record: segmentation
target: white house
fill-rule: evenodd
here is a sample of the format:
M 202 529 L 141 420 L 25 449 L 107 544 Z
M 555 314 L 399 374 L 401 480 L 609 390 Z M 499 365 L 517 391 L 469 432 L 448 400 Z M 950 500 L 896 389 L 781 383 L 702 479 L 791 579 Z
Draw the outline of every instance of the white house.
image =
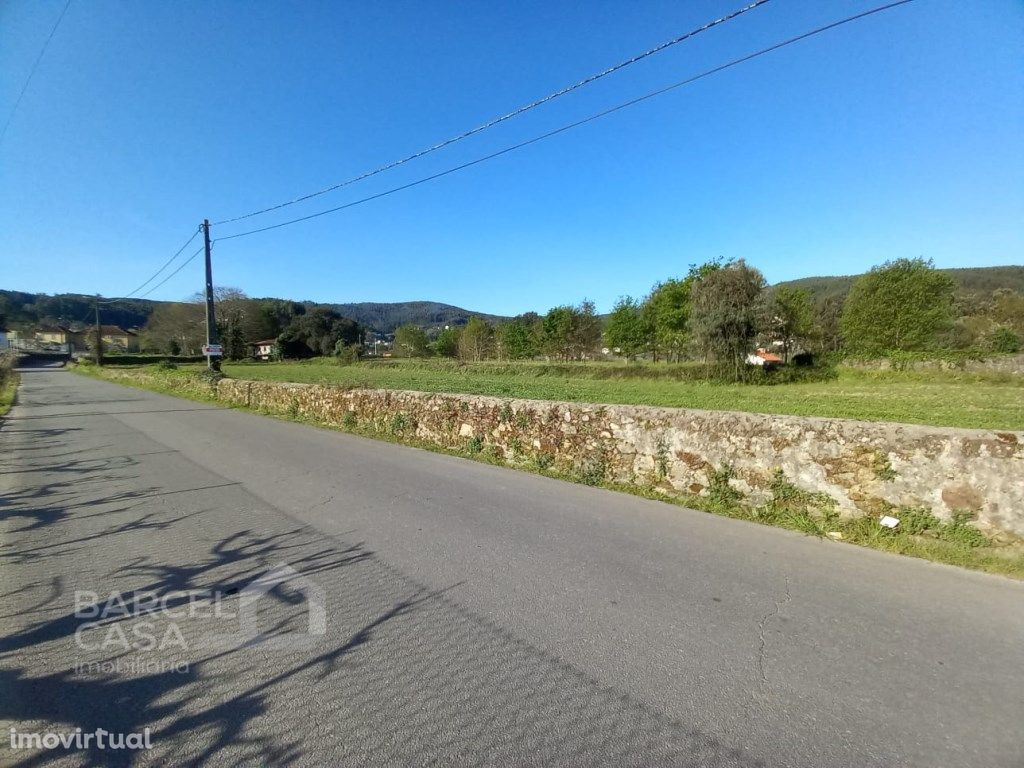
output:
M 253 342 L 254 351 L 254 355 L 257 359 L 266 361 L 271 359 L 273 355 L 274 347 L 276 344 L 276 339 L 271 339 Z

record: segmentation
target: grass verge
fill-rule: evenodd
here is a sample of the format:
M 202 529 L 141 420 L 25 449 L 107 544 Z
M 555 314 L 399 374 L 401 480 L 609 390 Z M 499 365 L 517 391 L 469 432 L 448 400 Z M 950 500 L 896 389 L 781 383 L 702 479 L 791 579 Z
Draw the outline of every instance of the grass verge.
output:
M 195 377 L 186 369 L 156 371 L 155 367 L 146 371 L 155 377 L 148 382 L 115 379 L 117 383 L 277 418 L 451 455 L 630 494 L 719 515 L 782 528 L 845 543 L 1024 580 L 1024 542 L 999 545 L 990 541 L 961 517 L 948 522 L 939 521 L 926 510 L 913 508 L 893 508 L 885 511 L 901 519 L 901 526 L 893 531 L 879 525 L 876 517 L 840 518 L 829 498 L 798 489 L 778 474 L 773 485 L 773 500 L 756 508 L 739 503 L 739 494 L 729 485 L 730 471 L 727 466 L 717 473 L 706 496 L 672 491 L 671 495 L 657 486 L 628 485 L 606 481 L 601 473 L 582 468 L 575 472 L 564 472 L 536 459 L 499 457 L 480 442 L 469 441 L 463 449 L 452 449 L 415 438 L 393 419 L 384 425 L 347 418 L 341 425 L 330 425 L 300 416 L 224 404 L 200 389 L 181 390 L 182 384 Z M 103 371 L 90 366 L 72 366 L 71 371 L 105 379 Z
M 4 380 L 0 387 L 0 418 L 9 412 L 15 401 L 18 383 L 18 373 L 11 372 Z

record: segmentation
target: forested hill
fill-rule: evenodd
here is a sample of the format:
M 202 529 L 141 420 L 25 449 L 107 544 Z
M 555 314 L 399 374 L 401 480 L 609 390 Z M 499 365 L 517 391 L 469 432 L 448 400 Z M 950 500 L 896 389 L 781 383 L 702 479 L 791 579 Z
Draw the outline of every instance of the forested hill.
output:
M 336 304 L 301 302 L 309 309 L 320 307 L 332 309 L 370 329 L 383 333 L 391 333 L 401 325 L 409 323 L 429 328 L 447 325 L 464 325 L 471 316 L 479 316 L 492 323 L 505 319 L 499 316 L 474 312 L 447 304 L 425 301 L 390 303 L 358 303 Z M 13 327 L 41 324 L 91 324 L 94 319 L 94 297 L 78 294 L 47 295 L 7 290 L 0 290 L 0 323 Z M 155 308 L 164 302 L 141 299 L 115 299 L 101 305 L 101 322 L 127 328 L 144 326 Z
M 1008 289 L 1024 293 L 1024 266 L 998 266 L 996 267 L 962 268 L 945 269 L 939 270 L 951 276 L 955 282 L 959 294 L 964 295 L 990 296 L 995 290 Z M 831 276 L 810 277 L 779 283 L 778 285 L 807 289 L 816 300 L 832 297 L 845 298 L 854 282 L 861 275 Z
M 470 311 L 455 306 L 436 302 L 422 301 L 392 303 L 353 303 L 325 305 L 346 317 L 352 318 L 365 327 L 384 333 L 391 333 L 401 325 L 412 324 L 424 327 L 435 327 L 447 325 L 463 325 L 473 316 L 479 317 L 493 324 L 510 318 Z
M 93 323 L 95 297 L 78 294 L 47 295 L 0 289 L 0 324 L 12 327 L 26 325 L 47 324 L 76 325 Z M 101 305 L 101 321 L 105 324 L 117 325 L 124 328 L 143 327 L 154 310 L 161 302 L 143 299 L 121 299 Z

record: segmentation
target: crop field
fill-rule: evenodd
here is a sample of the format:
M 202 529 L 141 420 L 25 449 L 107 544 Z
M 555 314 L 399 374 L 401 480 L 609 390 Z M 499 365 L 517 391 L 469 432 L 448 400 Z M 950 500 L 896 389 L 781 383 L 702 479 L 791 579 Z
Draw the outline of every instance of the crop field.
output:
M 314 383 L 353 387 L 401 389 L 613 404 L 629 404 L 830 417 L 974 428 L 1024 430 L 1024 375 L 963 373 L 956 371 L 865 371 L 840 368 L 837 379 L 768 385 L 716 383 L 688 378 L 685 366 L 666 365 L 501 363 L 460 364 L 449 361 L 366 361 L 344 366 L 327 359 L 292 363 L 224 363 L 224 372 L 234 378 Z

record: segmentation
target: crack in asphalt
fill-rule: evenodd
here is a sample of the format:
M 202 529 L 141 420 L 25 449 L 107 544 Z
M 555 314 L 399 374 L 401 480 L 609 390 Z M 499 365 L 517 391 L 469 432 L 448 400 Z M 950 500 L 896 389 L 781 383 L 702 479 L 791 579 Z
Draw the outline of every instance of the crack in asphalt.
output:
M 763 616 L 758 625 L 759 633 L 759 646 L 757 658 L 757 664 L 760 676 L 760 689 L 767 691 L 769 687 L 769 681 L 767 676 L 766 663 L 767 640 L 766 633 L 767 627 L 770 621 L 779 615 L 783 607 L 792 600 L 790 579 L 788 574 L 785 578 L 785 599 L 775 601 L 773 609 L 769 611 Z

